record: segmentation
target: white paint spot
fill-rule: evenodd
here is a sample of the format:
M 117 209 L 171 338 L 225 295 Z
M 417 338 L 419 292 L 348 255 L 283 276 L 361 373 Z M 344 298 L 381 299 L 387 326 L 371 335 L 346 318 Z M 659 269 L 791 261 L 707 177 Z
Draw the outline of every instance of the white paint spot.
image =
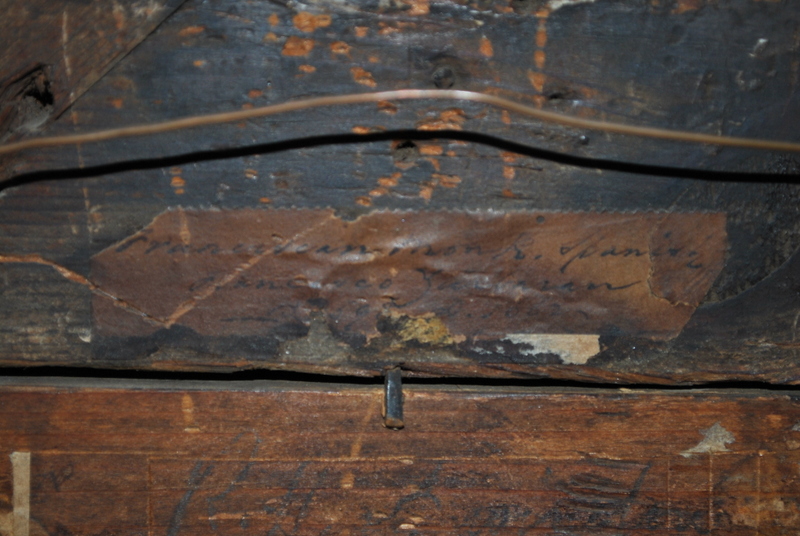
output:
M 521 349 L 520 353 L 527 356 L 533 356 L 545 354 L 557 354 L 565 364 L 572 364 L 583 365 L 592 357 L 600 353 L 599 335 L 593 334 L 508 334 L 504 339 L 515 344 L 526 345 L 530 347 Z
M 66 8 L 62 15 L 62 52 L 65 69 L 68 80 L 72 74 L 70 60 L 67 51 L 67 47 L 69 39 L 68 36 L 68 16 Z
M 151 18 L 155 14 L 162 10 L 163 6 L 159 5 L 156 0 L 148 0 L 145 2 L 139 2 L 135 4 L 131 7 L 133 13 L 135 17 L 142 18 L 140 17 Z
M 791 429 L 793 431 L 800 431 L 800 422 L 798 422 L 794 424 Z
M 749 55 L 754 58 L 761 54 L 767 46 L 769 42 L 769 40 L 765 38 L 761 38 L 757 40 L 757 41 Z
M 700 431 L 705 438 L 694 447 L 681 453 L 683 457 L 690 457 L 692 454 L 703 453 L 726 452 L 730 450 L 725 445 L 735 442 L 735 437 L 718 422 L 711 427 L 705 430 Z
M 563 7 L 573 5 L 589 3 L 594 3 L 596 0 L 551 0 L 548 4 L 549 9 L 551 13 Z
M 90 329 L 85 329 L 87 330 L 81 330 L 78 334 L 79 339 L 85 343 L 90 343 L 92 340 L 92 334 Z

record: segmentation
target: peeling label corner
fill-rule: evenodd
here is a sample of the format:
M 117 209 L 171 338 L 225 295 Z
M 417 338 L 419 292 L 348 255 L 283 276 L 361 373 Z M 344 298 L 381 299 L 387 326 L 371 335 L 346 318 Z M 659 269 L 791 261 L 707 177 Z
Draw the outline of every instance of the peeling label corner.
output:
M 554 354 L 560 357 L 564 364 L 585 365 L 590 358 L 600 353 L 599 335 L 591 334 L 508 334 L 504 339 L 514 344 L 527 346 L 520 351 L 523 355 L 530 356 L 545 354 Z
M 728 431 L 718 422 L 709 428 L 700 432 L 705 438 L 694 447 L 682 452 L 681 456 L 688 458 L 693 454 L 723 452 L 728 452 L 729 450 L 726 445 L 735 442 L 735 438 L 733 434 Z

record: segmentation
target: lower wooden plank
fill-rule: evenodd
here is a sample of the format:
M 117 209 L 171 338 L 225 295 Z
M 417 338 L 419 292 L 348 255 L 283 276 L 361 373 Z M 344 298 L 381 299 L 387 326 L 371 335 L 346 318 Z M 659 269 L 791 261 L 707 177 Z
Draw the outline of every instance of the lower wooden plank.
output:
M 17 505 L 29 503 L 29 534 L 72 535 L 352 534 L 594 535 L 599 534 L 790 534 L 800 528 L 800 397 L 793 392 L 557 390 L 407 386 L 405 394 L 406 428 L 400 432 L 383 428 L 380 413 L 382 392 L 379 387 L 266 383 L 213 385 L 163 383 L 78 385 L 55 381 L 15 379 L 0 383 L 0 534 L 11 534 L 11 522 L 22 514 Z M 30 453 L 30 497 L 19 482 L 21 453 Z

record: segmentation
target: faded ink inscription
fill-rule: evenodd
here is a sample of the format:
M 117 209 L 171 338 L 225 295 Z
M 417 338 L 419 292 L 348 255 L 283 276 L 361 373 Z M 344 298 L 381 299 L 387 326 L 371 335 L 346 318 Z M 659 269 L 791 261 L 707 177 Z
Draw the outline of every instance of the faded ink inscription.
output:
M 170 211 L 156 218 L 149 227 L 95 256 L 92 265 L 93 278 L 99 286 L 147 315 L 138 322 L 121 320 L 130 312 L 95 298 L 98 327 L 106 335 L 141 335 L 180 323 L 204 335 L 262 334 L 287 323 L 308 323 L 310 314 L 323 314 L 334 333 L 362 336 L 367 342 L 377 335 L 381 318 L 438 318 L 455 340 L 501 338 L 508 333 L 625 333 L 664 339 L 676 335 L 704 296 L 722 266 L 726 245 L 725 218 L 722 214 L 494 213 L 457 213 L 445 212 L 373 213 L 352 222 L 340 220 L 329 210 L 239 210 L 225 211 Z

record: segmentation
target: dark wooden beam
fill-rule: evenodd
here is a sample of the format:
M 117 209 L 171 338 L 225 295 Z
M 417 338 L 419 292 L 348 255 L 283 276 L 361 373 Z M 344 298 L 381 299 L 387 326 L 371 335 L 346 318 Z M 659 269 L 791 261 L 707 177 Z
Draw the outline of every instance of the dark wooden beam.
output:
M 152 137 L 26 153 L 2 167 L 14 181 L 0 195 L 0 363 L 7 366 L 52 365 L 194 370 L 277 369 L 374 376 L 395 365 L 419 375 L 568 378 L 572 380 L 667 383 L 743 380 L 791 383 L 800 378 L 797 331 L 800 302 L 800 195 L 797 160 L 787 155 L 629 138 L 546 125 L 477 103 L 404 102 L 330 109 Z M 227 1 L 188 2 L 41 132 L 63 134 L 245 108 L 302 97 L 410 87 L 467 89 L 500 95 L 547 109 L 597 119 L 753 137 L 796 139 L 800 12 L 781 3 L 734 0 L 723 5 L 701 2 L 471 2 L 317 3 L 307 6 Z M 339 240 L 335 263 L 321 242 L 312 253 L 291 241 L 311 236 Z M 512 254 L 489 264 L 467 255 L 490 243 Z M 61 36 L 62 13 L 53 8 L 45 25 L 48 36 Z M 49 90 L 56 96 L 72 92 L 53 76 Z M 392 226 L 400 210 L 418 228 Z M 399 243 L 407 244 L 403 264 L 390 255 Z M 17 47 L 19 34 L 0 36 Z M 355 256 L 338 255 L 351 246 Z

